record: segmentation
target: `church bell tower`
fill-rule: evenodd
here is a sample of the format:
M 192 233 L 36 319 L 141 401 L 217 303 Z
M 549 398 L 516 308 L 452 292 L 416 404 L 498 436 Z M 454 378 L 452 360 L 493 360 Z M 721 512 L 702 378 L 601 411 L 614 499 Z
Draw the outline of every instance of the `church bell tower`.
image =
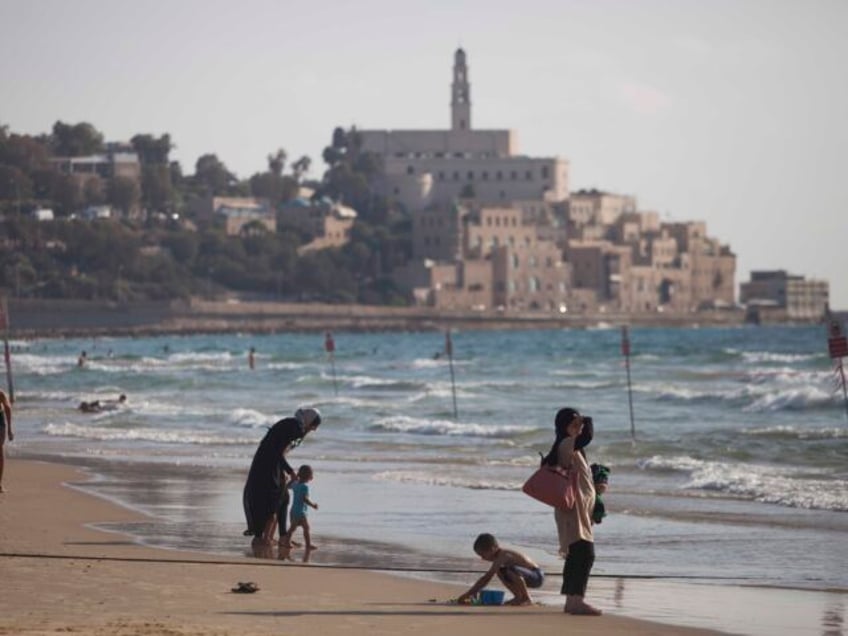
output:
M 451 107 L 452 123 L 452 130 L 471 130 L 470 84 L 468 80 L 468 71 L 466 61 L 466 55 L 463 49 L 459 48 L 455 53 L 454 58 Z

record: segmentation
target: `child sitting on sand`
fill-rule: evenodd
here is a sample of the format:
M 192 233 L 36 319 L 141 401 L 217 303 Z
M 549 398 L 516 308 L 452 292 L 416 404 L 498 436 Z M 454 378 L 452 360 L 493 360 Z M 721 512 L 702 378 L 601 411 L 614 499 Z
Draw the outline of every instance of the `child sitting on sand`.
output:
M 307 516 L 308 506 L 318 510 L 318 505 L 310 500 L 308 483 L 312 480 L 314 474 L 310 465 L 301 465 L 298 470 L 297 479 L 291 483 L 293 498 L 290 515 L 290 528 L 282 542 L 284 546 L 289 546 L 295 531 L 298 527 L 302 527 L 305 541 L 305 548 L 308 552 L 317 548 L 311 541 L 309 523 Z
M 524 554 L 511 549 L 500 547 L 495 537 L 487 532 L 478 536 L 473 545 L 474 550 L 482 559 L 493 563 L 488 571 L 476 581 L 474 585 L 466 592 L 458 597 L 457 603 L 469 603 L 489 582 L 496 575 L 503 584 L 513 594 L 513 598 L 506 602 L 507 605 L 531 605 L 532 601 L 528 592 L 528 588 L 540 588 L 544 581 L 544 574 L 537 564 Z

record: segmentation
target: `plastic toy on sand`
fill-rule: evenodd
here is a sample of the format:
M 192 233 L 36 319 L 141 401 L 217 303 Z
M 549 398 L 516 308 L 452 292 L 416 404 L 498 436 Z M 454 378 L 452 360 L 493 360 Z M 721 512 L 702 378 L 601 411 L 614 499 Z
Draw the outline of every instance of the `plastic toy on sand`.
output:
M 502 605 L 504 601 L 505 592 L 500 590 L 482 589 L 479 595 L 480 603 L 483 605 Z

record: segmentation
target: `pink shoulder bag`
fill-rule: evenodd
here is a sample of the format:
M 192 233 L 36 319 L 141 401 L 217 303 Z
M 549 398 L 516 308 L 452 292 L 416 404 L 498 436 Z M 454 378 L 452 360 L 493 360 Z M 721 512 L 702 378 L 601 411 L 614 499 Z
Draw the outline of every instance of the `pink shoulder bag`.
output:
M 569 510 L 573 508 L 576 502 L 577 494 L 577 474 L 575 469 L 567 469 L 557 466 L 542 465 L 524 484 L 521 490 L 526 494 L 548 505 L 561 510 Z

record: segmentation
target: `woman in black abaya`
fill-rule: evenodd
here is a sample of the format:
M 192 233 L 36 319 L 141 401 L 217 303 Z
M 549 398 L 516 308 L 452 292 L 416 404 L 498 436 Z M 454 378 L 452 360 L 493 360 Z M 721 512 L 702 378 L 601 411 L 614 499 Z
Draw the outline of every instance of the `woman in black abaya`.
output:
M 284 506 L 288 503 L 281 500 L 287 491 L 285 478 L 295 479 L 295 472 L 286 460 L 285 455 L 288 450 L 298 445 L 308 433 L 318 428 L 321 422 L 321 416 L 316 408 L 303 408 L 297 410 L 293 417 L 284 418 L 273 425 L 262 440 L 254 456 L 244 489 L 243 502 L 248 529 L 243 533 L 254 537 L 253 542 L 269 545 L 272 541 L 278 509 L 282 509 L 280 523 L 286 524 Z

